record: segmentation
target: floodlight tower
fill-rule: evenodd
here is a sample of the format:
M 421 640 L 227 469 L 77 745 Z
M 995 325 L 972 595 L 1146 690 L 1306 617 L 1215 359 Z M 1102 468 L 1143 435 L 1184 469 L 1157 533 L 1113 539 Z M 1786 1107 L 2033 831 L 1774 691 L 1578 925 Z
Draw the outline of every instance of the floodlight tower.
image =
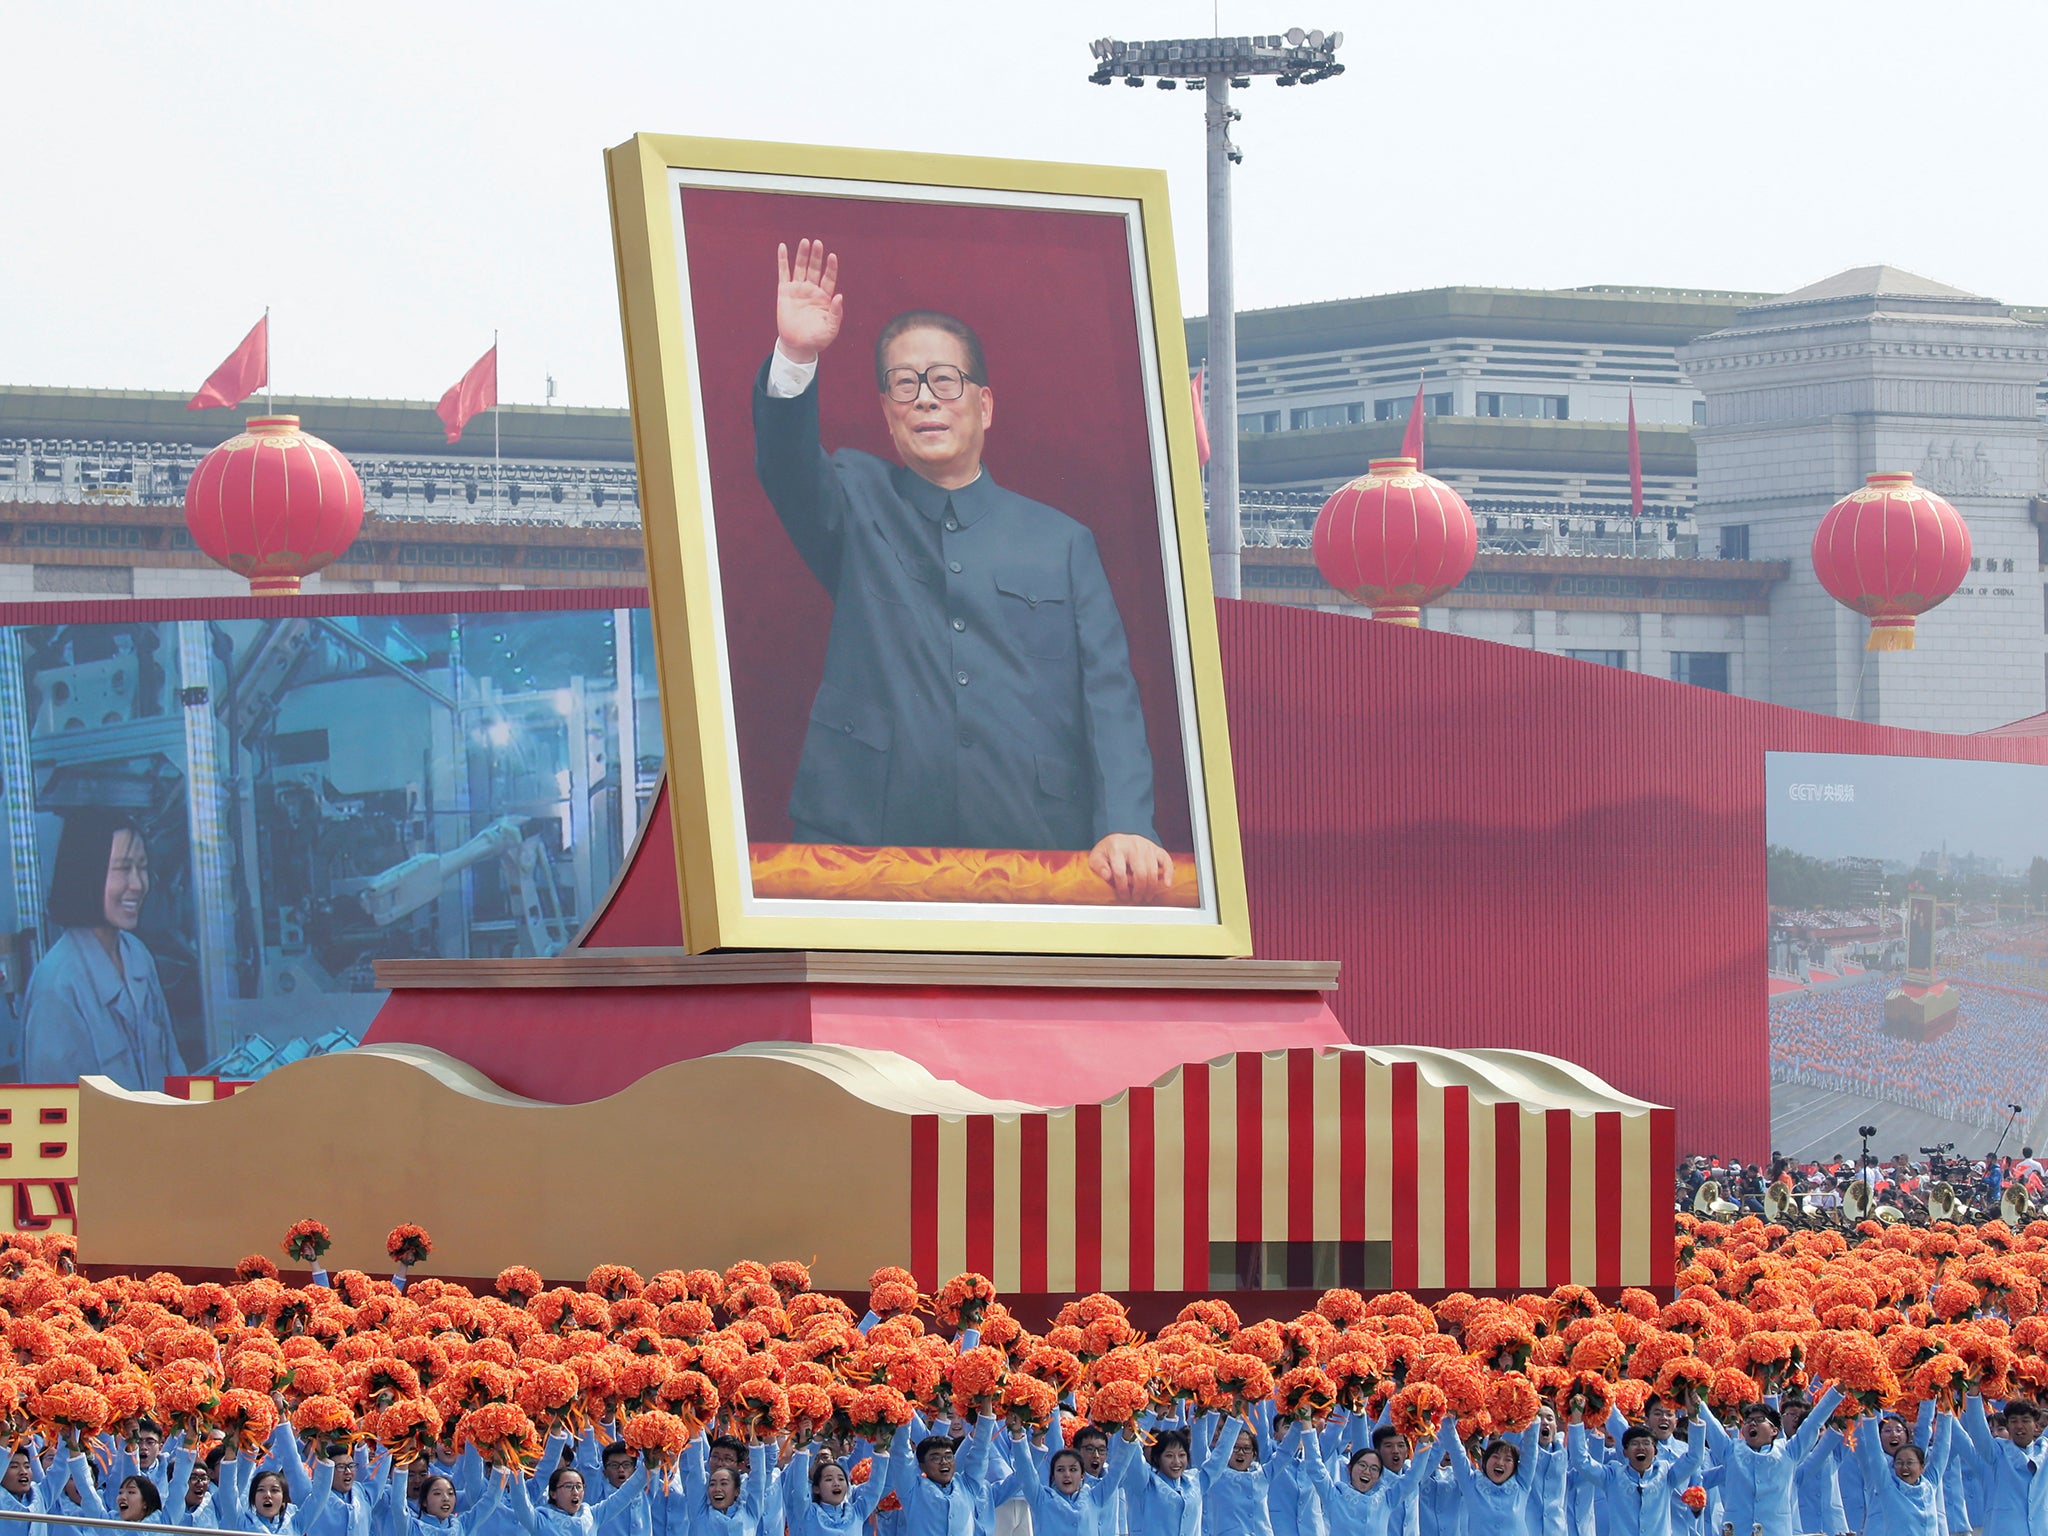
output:
M 1141 89 L 1148 78 L 1161 90 L 1206 86 L 1208 314 L 1208 433 L 1210 441 L 1208 537 L 1213 581 L 1217 596 L 1239 597 L 1241 530 L 1239 495 L 1234 283 L 1229 169 L 1243 157 L 1229 139 L 1229 125 L 1242 115 L 1228 104 L 1228 90 L 1249 88 L 1253 76 L 1274 76 L 1280 86 L 1316 83 L 1343 73 L 1345 67 L 1334 58 L 1344 34 L 1293 29 L 1280 36 L 1220 37 L 1132 42 L 1103 38 L 1090 45 L 1097 64 L 1089 79 L 1104 86 L 1121 77 L 1127 86 Z

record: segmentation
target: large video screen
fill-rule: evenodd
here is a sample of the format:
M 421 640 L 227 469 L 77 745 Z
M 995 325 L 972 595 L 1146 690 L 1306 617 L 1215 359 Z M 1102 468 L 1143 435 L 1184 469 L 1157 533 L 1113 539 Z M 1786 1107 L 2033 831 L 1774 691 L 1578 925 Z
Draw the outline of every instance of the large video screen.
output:
M 140 1089 L 183 1075 L 253 1078 L 294 1059 L 355 1044 L 383 1001 L 373 966 L 380 958 L 539 955 L 564 948 L 605 895 L 653 798 L 663 758 L 647 610 L 588 609 L 55 624 L 0 629 L 0 800 L 7 818 L 0 1080 L 59 1084 L 92 1072 Z
M 1868 1150 L 1885 1159 L 1899 1153 L 1925 1165 L 1933 1148 L 1973 1157 L 2048 1142 L 2048 775 L 2045 767 L 1975 761 L 1842 754 L 1768 753 L 1769 991 L 1773 1146 L 1801 1163 L 1861 1152 L 1860 1127 L 1876 1126 Z

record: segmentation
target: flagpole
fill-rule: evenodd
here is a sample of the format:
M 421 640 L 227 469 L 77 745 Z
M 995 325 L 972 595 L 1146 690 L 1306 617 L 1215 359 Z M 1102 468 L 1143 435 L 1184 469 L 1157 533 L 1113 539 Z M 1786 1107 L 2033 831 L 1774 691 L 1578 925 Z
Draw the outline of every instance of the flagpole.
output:
M 494 327 L 493 338 L 493 393 L 494 397 L 492 409 L 493 425 L 493 509 L 494 517 L 499 511 L 500 483 L 500 448 L 497 376 L 500 371 L 498 354 L 498 331 Z
M 274 388 L 272 381 L 270 362 L 270 342 L 268 326 L 270 307 L 266 305 L 264 316 L 264 342 L 265 356 L 264 361 L 266 404 L 266 414 L 274 414 Z

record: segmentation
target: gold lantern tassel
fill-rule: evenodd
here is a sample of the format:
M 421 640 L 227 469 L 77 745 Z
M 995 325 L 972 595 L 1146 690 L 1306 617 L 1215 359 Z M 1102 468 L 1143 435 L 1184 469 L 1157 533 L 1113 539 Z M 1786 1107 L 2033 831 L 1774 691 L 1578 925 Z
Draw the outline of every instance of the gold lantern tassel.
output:
M 1911 616 L 1883 617 L 1873 619 L 1870 634 L 1866 644 L 1866 651 L 1888 651 L 1911 650 L 1915 648 L 1915 619 Z

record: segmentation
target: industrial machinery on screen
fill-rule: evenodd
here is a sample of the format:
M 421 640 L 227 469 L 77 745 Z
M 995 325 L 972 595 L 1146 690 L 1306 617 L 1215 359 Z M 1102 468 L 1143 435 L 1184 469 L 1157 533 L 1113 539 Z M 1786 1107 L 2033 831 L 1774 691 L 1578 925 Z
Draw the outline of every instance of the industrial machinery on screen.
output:
M 185 1069 L 248 1078 L 292 1059 L 353 1045 L 381 1003 L 372 964 L 395 957 L 499 957 L 553 954 L 570 940 L 609 887 L 658 783 L 661 749 L 649 655 L 645 614 L 604 609 L 530 614 L 356 616 L 39 626 L 0 631 L 0 765 L 4 765 L 9 864 L 0 913 L 9 941 L 2 989 L 12 1019 L 0 1060 L 10 1076 L 57 1080 L 32 1041 L 31 977 L 58 937 L 49 907 L 64 829 L 74 819 L 132 825 L 147 853 L 147 885 L 136 930 L 155 965 Z

